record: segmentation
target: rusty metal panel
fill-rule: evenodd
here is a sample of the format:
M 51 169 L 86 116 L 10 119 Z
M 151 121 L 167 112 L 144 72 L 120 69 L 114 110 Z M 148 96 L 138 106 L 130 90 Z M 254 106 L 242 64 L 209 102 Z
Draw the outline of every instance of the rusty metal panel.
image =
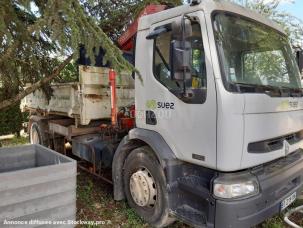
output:
M 21 109 L 25 110 L 29 109 L 54 114 L 67 116 L 79 119 L 81 125 L 88 125 L 92 120 L 105 119 L 110 118 L 111 116 L 110 90 L 108 82 L 108 68 L 81 66 L 79 68 L 79 82 L 75 83 L 70 83 L 52 84 L 53 94 L 49 102 L 43 92 L 39 90 L 25 97 L 21 103 Z M 118 108 L 130 105 L 134 103 L 134 79 L 128 74 L 122 73 L 117 75 L 117 102 Z
M 80 101 L 78 98 L 78 83 L 63 83 L 61 84 L 52 84 L 51 87 L 53 91 L 51 99 L 48 101 L 43 91 L 42 90 L 38 90 L 30 94 L 24 98 L 21 102 L 21 109 L 25 109 L 27 108 L 40 110 L 46 112 L 55 112 L 59 114 L 61 113 L 67 115 L 65 116 L 74 117 L 80 115 Z
M 75 161 L 40 145 L 28 145 L 26 146 L 0 149 L 0 227 L 6 227 L 4 221 L 28 221 L 32 220 L 49 221 L 64 221 L 76 219 L 76 175 L 77 173 Z M 41 225 L 36 224 L 28 227 L 36 227 Z
M 108 74 L 109 76 L 109 68 L 98 67 L 88 66 L 79 66 L 79 73 L 80 79 L 79 77 L 80 84 L 93 85 L 101 85 L 107 87 L 108 87 L 109 83 Z M 116 79 L 116 83 L 117 87 L 121 87 L 134 88 L 134 81 L 130 74 L 122 72 L 117 74 Z

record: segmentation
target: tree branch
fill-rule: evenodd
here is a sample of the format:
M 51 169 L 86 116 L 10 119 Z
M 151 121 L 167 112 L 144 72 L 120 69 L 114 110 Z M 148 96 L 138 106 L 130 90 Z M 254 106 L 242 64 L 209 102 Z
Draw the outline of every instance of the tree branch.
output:
M 15 104 L 22 99 L 33 92 L 38 89 L 42 86 L 48 83 L 53 79 L 59 75 L 60 73 L 64 68 L 72 59 L 72 55 L 70 56 L 64 60 L 64 62 L 59 65 L 51 74 L 45 77 L 39 81 L 35 83 L 30 87 L 29 87 L 22 91 L 14 97 L 0 102 L 0 110 L 6 108 Z
M 20 44 L 21 43 L 20 40 L 16 40 L 4 51 L 5 52 L 1 54 L 0 58 L 0 62 L 6 61 L 6 59 L 10 57 Z M 27 30 L 28 33 L 32 33 L 34 31 L 35 27 L 36 26 L 32 25 L 28 27 Z

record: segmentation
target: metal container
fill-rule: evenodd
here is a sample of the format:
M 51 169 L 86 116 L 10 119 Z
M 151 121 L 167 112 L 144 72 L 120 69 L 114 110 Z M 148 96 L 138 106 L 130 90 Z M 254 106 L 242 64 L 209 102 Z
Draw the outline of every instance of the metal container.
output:
M 16 227 L 13 225 L 7 225 L 12 222 L 22 222 L 22 224 L 31 224 L 27 227 L 37 227 L 42 225 L 35 223 L 47 222 L 51 222 L 52 225 L 48 224 L 47 227 L 51 226 L 56 222 L 64 222 L 68 223 L 68 219 L 75 221 L 76 217 L 76 177 L 77 171 L 76 162 L 72 159 L 39 145 L 29 145 L 25 146 L 8 148 L 0 148 L 0 227 Z M 74 225 L 61 224 L 54 227 L 74 227 Z
M 38 90 L 22 99 L 21 104 L 21 111 L 34 110 L 45 113 L 66 116 L 79 119 L 81 125 L 88 125 L 90 121 L 95 120 L 111 118 L 111 111 L 110 90 L 108 77 L 109 73 L 109 69 L 100 67 L 79 66 L 79 82 L 52 84 L 51 87 L 53 92 L 49 101 L 42 90 Z M 117 91 L 117 104 L 118 108 L 127 106 L 134 103 L 134 80 L 130 75 L 123 73 L 118 74 L 116 79 Z

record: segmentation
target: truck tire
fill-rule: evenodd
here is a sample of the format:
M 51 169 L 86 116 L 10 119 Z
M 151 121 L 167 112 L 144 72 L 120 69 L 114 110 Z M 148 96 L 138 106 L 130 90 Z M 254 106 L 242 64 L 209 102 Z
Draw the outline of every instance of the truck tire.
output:
M 144 146 L 133 150 L 127 158 L 124 165 L 124 187 L 125 193 L 128 203 L 136 212 L 140 216 L 147 222 L 153 226 L 158 227 L 164 227 L 174 222 L 175 219 L 169 216 L 168 203 L 168 193 L 166 187 L 166 179 L 162 168 L 150 147 Z
M 30 143 L 33 144 L 39 144 L 47 147 L 49 146 L 49 142 L 47 134 L 45 131 L 46 130 L 44 124 L 39 121 L 39 122 L 32 121 L 34 122 L 30 122 L 29 127 L 29 133 Z

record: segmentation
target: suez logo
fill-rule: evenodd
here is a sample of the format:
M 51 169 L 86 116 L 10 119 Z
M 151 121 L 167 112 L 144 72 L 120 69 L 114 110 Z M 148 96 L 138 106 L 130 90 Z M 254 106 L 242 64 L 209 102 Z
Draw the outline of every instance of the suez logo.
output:
M 282 101 L 279 105 L 280 109 L 295 109 L 299 107 L 299 101 L 297 100 L 286 100 Z
M 146 103 L 146 108 L 151 110 L 160 109 L 165 109 L 174 110 L 175 108 L 175 104 L 172 102 L 165 102 L 153 100 L 147 100 Z

